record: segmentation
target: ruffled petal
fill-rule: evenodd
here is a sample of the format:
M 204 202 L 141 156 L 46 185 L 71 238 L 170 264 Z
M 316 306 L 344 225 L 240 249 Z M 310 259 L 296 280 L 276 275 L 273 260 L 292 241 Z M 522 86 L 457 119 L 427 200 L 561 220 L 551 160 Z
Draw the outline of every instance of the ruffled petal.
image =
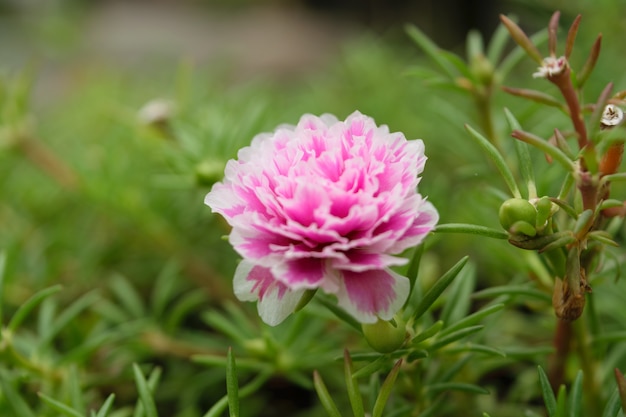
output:
M 409 294 L 410 284 L 408 279 L 390 270 L 372 270 L 363 272 L 343 271 L 343 286 L 337 295 L 339 305 L 359 321 L 363 323 L 375 323 L 377 319 L 390 320 L 398 310 L 402 308 Z
M 299 290 L 293 291 L 273 277 L 269 268 L 256 265 L 244 259 L 238 266 L 235 272 L 234 283 L 234 291 L 237 298 L 242 301 L 254 301 L 258 300 L 257 309 L 260 317 L 268 325 L 275 326 L 279 324 L 287 318 L 295 310 L 305 290 Z

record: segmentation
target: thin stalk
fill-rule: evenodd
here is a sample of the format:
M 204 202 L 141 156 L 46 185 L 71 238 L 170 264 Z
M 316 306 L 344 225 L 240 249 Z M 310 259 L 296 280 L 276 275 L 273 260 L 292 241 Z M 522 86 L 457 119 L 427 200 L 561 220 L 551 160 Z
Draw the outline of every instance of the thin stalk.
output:
M 576 342 L 577 352 L 581 367 L 585 376 L 584 380 L 586 397 L 589 415 L 593 414 L 592 410 L 598 410 L 602 409 L 602 400 L 601 389 L 598 379 L 596 362 L 593 357 L 590 344 L 588 339 L 587 328 L 583 318 L 575 322 L 573 332 Z
M 49 148 L 41 141 L 34 137 L 24 134 L 18 134 L 15 141 L 16 148 L 32 163 L 52 178 L 62 187 L 67 190 L 76 191 L 79 187 L 79 177 L 74 170 L 70 167 L 62 160 Z
M 572 322 L 557 319 L 556 328 L 553 341 L 555 351 L 551 358 L 551 362 L 549 368 L 549 379 L 553 390 L 557 391 L 561 385 L 565 382 L 565 366 L 567 358 L 570 352 L 572 333 Z
M 485 93 L 478 92 L 474 95 L 481 126 L 486 136 L 489 140 L 500 152 L 504 154 L 503 152 L 501 140 L 496 130 L 493 115 L 491 101 L 492 101 L 491 86 L 487 86 Z

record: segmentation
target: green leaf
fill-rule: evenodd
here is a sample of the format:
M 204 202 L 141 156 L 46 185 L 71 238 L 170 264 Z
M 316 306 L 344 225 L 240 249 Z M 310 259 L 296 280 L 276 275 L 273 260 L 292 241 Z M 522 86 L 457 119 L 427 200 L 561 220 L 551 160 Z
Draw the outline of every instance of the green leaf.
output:
M 199 355 L 192 355 L 190 359 L 194 362 L 209 366 L 216 366 L 227 367 L 227 358 L 221 355 L 197 354 Z M 252 358 L 251 359 L 241 358 L 237 360 L 237 368 L 241 369 L 259 371 L 267 370 L 273 366 L 264 361 Z
M 500 15 L 500 19 L 502 23 L 508 30 L 513 40 L 522 48 L 523 48 L 527 55 L 534 60 L 539 64 L 541 64 L 543 59 L 542 54 L 538 50 L 536 46 L 533 42 L 519 26 L 515 22 L 504 15 Z
M 68 323 L 78 316 L 87 308 L 93 305 L 97 298 L 99 297 L 98 290 L 94 290 L 85 294 L 79 298 L 63 311 L 58 316 L 47 329 L 41 338 L 41 346 L 44 346 L 51 342 L 54 337 L 64 328 L 66 327 Z
M 432 394 L 437 394 L 443 392 L 454 391 L 458 391 L 465 392 L 473 394 L 479 394 L 486 395 L 491 393 L 484 388 L 473 384 L 456 382 L 445 382 L 443 383 L 439 383 L 429 384 L 427 387 L 427 391 Z
M 436 334 L 443 328 L 444 322 L 440 320 L 432 325 L 427 329 L 419 333 L 411 340 L 411 344 L 416 345 L 425 340 L 429 339 Z
M 602 417 L 617 417 L 621 408 L 621 402 L 618 388 L 616 387 L 609 399 L 605 408 L 603 412 Z
M 457 346 L 458 347 L 451 348 L 447 350 L 450 353 L 463 353 L 467 352 L 476 353 L 480 353 L 489 355 L 493 356 L 506 357 L 506 353 L 500 349 L 493 347 L 481 344 L 469 343 L 465 343 Z
M 443 404 L 447 401 L 449 401 L 448 397 L 442 395 L 436 397 L 436 398 L 429 407 L 422 411 L 419 415 L 419 417 L 437 417 L 441 415 L 441 409 Z
M 619 369 L 615 368 L 614 371 L 616 381 L 620 399 L 622 410 L 626 410 L 626 380 L 623 375 Z
M 591 221 L 594 216 L 594 211 L 590 209 L 585 210 L 579 215 L 573 230 L 575 234 L 579 234 L 588 230 Z
M 473 325 L 478 323 L 486 317 L 499 311 L 504 308 L 504 304 L 500 303 L 488 307 L 478 311 L 466 317 L 447 327 L 441 332 L 440 336 L 442 337 L 460 329 Z
M 406 275 L 410 282 L 410 294 L 414 290 L 416 281 L 418 276 L 421 259 L 424 252 L 424 245 L 422 244 L 416 247 L 413 255 L 407 269 Z M 412 297 L 407 297 L 407 304 L 411 298 Z
M 507 285 L 503 286 L 493 287 L 478 291 L 473 294 L 472 297 L 478 299 L 501 296 L 501 295 L 516 296 L 524 296 L 533 298 L 550 303 L 551 303 L 551 295 L 540 290 L 526 285 Z
M 428 291 L 423 297 L 414 314 L 414 318 L 416 319 L 422 316 L 428 309 L 439 297 L 442 293 L 452 282 L 468 261 L 468 257 L 464 257 L 441 277 Z
M 557 162 L 562 165 L 565 170 L 569 173 L 575 173 L 577 168 L 574 162 L 562 151 L 557 147 L 551 144 L 547 141 L 531 133 L 520 130 L 514 130 L 511 135 L 515 138 L 535 147 L 551 157 Z
M 135 412 L 135 417 L 138 417 L 144 413 L 146 417 L 158 417 L 157 409 L 151 392 L 154 390 L 155 386 L 150 386 L 146 380 L 141 370 L 137 364 L 133 362 L 133 372 L 141 403 L 143 407 L 142 413 L 138 411 L 139 407 L 136 407 Z M 151 375 L 160 375 L 160 371 L 156 371 L 160 368 L 155 368 Z M 149 378 L 154 380 L 158 380 L 158 376 L 157 378 Z M 154 385 L 156 385 L 155 381 Z
M 417 350 L 411 350 L 406 357 L 407 363 L 410 363 L 419 359 L 427 358 L 429 355 L 428 351 L 427 351 L 423 349 L 419 349 Z
M 441 55 L 441 49 L 433 42 L 420 30 L 415 25 L 406 25 L 405 29 L 410 38 L 440 67 L 450 79 L 455 79 L 458 75 L 453 65 Z
M 609 83 L 603 90 L 599 96 L 593 108 L 594 109 L 591 115 L 588 119 L 587 124 L 588 138 L 591 140 L 597 138 L 597 133 L 601 128 L 601 121 L 602 117 L 607 101 L 610 97 L 613 86 L 613 83 Z M 596 165 L 596 160 L 592 162 Z M 591 172 L 597 172 L 595 169 Z
M 21 417 L 36 417 L 34 413 L 26 402 L 13 386 L 10 380 L 10 377 L 5 370 L 0 370 L 0 386 L 2 394 L 7 401 L 10 409 L 13 411 L 13 415 Z
M 446 60 L 455 68 L 465 77 L 469 79 L 473 79 L 473 75 L 470 70 L 465 61 L 460 57 L 454 53 L 446 50 L 440 50 L 439 53 L 442 58 Z
M 495 165 L 503 178 L 507 186 L 515 198 L 521 198 L 521 195 L 512 172 L 511 171 L 506 162 L 495 146 L 487 139 L 478 132 L 468 125 L 465 125 L 466 130 L 470 133 L 471 137 L 475 139 L 476 143 L 484 150 Z
M 547 412 L 548 412 L 548 417 L 556 417 L 557 403 L 548 378 L 541 366 L 538 366 L 538 371 L 540 384 L 543 397 Z
M 72 363 L 69 367 L 67 382 L 69 385 L 69 389 L 71 397 L 71 405 L 74 409 L 81 410 L 86 409 L 82 393 L 81 386 L 81 382 L 76 363 Z
M 2 340 L 3 320 L 3 315 L 2 315 L 4 308 L 4 303 L 3 305 L 4 297 L 4 282 L 6 274 L 6 252 L 1 250 L 0 255 L 0 340 Z
M 159 318 L 163 315 L 166 310 L 168 303 L 175 297 L 177 278 L 180 269 L 178 264 L 173 261 L 169 261 L 163 268 L 158 275 L 151 294 L 151 311 L 153 316 Z
M 206 304 L 206 295 L 201 291 L 192 291 L 182 296 L 173 306 L 168 309 L 169 313 L 164 324 L 164 328 L 168 330 L 175 330 L 179 327 L 181 322 L 190 311 L 199 306 Z
M 581 417 L 582 415 L 583 379 L 583 372 L 579 370 L 573 383 L 571 387 L 571 391 L 569 397 L 569 417 Z
M 298 312 L 304 308 L 313 298 L 317 291 L 317 289 L 309 289 L 304 292 L 294 310 L 294 312 Z
M 71 417 L 84 417 L 82 414 L 71 407 L 44 394 L 42 393 L 38 393 L 39 397 L 54 410 L 66 416 Z
M 471 296 L 476 284 L 476 268 L 472 263 L 460 271 L 459 276 L 451 285 L 440 315 L 440 319 L 445 323 L 450 323 L 455 322 L 466 316 L 469 312 Z
M 239 398 L 242 399 L 254 393 L 260 389 L 267 380 L 271 378 L 274 374 L 274 370 L 267 370 L 257 375 L 250 383 L 249 383 L 239 390 Z M 221 415 L 228 405 L 228 400 L 227 395 L 225 395 L 209 409 L 203 417 L 217 417 Z
M 211 310 L 202 314 L 201 317 L 204 322 L 214 329 L 226 335 L 230 339 L 238 344 L 243 345 L 249 340 L 249 336 L 237 326 L 228 318 L 216 310 Z
M 459 374 L 464 367 L 473 360 L 474 356 L 472 354 L 468 354 L 453 363 L 447 368 L 442 371 L 444 372 L 438 372 L 436 376 L 433 379 L 432 383 L 442 383 L 451 382 L 452 379 Z
M 45 299 L 50 296 L 61 290 L 62 286 L 60 285 L 56 285 L 40 291 L 34 294 L 23 304 L 19 308 L 13 315 L 7 327 L 10 332 L 15 332 L 16 330 L 22 322 L 35 307 Z
M 229 417 L 239 417 L 239 402 L 238 389 L 239 391 L 237 372 L 235 358 L 232 352 L 232 348 L 229 346 L 227 354 L 226 379 L 227 394 L 229 410 Z
M 622 182 L 626 181 L 626 172 L 621 172 L 623 173 L 618 173 L 606 175 L 602 177 L 602 181 L 603 183 L 610 182 Z
M 528 194 L 526 198 L 532 199 L 537 197 L 536 184 L 532 162 L 529 150 L 527 144 L 520 141 L 514 141 L 516 153 L 519 161 L 520 172 L 522 179 L 526 185 Z M 511 130 L 521 130 L 521 126 L 513 114 L 506 107 L 504 110 L 506 118 Z
M 506 78 L 511 70 L 516 67 L 526 56 L 526 52 L 521 47 L 517 46 L 503 59 L 498 69 L 499 74 L 502 78 Z M 538 32 L 530 37 L 531 41 L 537 46 L 546 42 L 548 38 L 547 30 L 543 30 Z
M 472 60 L 480 56 L 484 56 L 484 44 L 482 36 L 480 32 L 476 30 L 470 30 L 466 38 L 466 42 L 467 58 L 468 62 L 472 62 Z
M 567 114 L 567 110 L 566 106 L 553 96 L 541 91 L 535 90 L 534 89 L 518 88 L 503 86 L 502 90 L 511 95 L 529 100 L 537 103 L 556 108 Z
M 325 410 L 330 417 L 342 417 L 337 407 L 329 393 L 321 377 L 317 371 L 314 371 L 313 375 L 315 391 L 316 391 Z
M 494 32 L 489 42 L 487 49 L 487 55 L 488 61 L 495 65 L 501 60 L 503 51 L 509 38 L 509 33 L 505 26 L 501 22 Z M 512 17 L 511 20 L 516 21 Z
M 598 230 L 591 232 L 587 233 L 587 237 L 589 240 L 593 240 L 609 246 L 617 247 L 621 246 L 615 241 L 610 234 L 603 230 Z
M 344 349 L 344 374 L 350 402 L 354 417 L 365 417 L 363 400 L 356 380 L 353 376 L 353 365 L 348 350 Z
M 380 390 L 374 405 L 372 413 L 372 417 L 382 417 L 384 409 L 392 390 L 394 384 L 402 364 L 402 358 L 396 362 L 396 363 L 392 369 L 383 383 Z
M 115 394 L 111 393 L 107 398 L 95 416 L 96 417 L 107 417 L 115 399 Z
M 557 417 L 566 417 L 566 404 L 567 398 L 566 387 L 563 385 L 561 385 L 558 392 L 557 399 L 557 403 L 555 415 Z
M 389 358 L 385 355 L 379 357 L 375 360 L 369 363 L 365 366 L 352 374 L 355 379 L 371 375 L 376 372 L 387 366 L 388 361 L 386 360 Z
M 545 357 L 546 355 L 553 354 L 555 350 L 552 346 L 525 347 L 514 346 L 501 349 L 506 355 L 509 358 L 517 360 L 530 359 L 532 360 L 536 357 Z
M 480 235 L 486 237 L 494 238 L 499 239 L 508 239 L 508 234 L 502 230 L 489 228 L 487 227 L 469 224 L 451 223 L 447 224 L 440 224 L 436 226 L 435 231 L 437 233 L 458 233 Z
M 111 280 L 111 288 L 121 303 L 131 315 L 134 318 L 140 318 L 146 316 L 146 310 L 143 301 L 137 291 L 128 281 L 125 277 L 115 274 Z
M 361 324 L 343 309 L 338 306 L 328 298 L 324 296 L 319 296 L 321 297 L 316 297 L 316 301 L 320 303 L 334 314 L 338 318 L 355 329 L 360 333 L 362 333 L 362 329 Z
M 477 326 L 472 326 L 461 329 L 455 332 L 451 333 L 444 337 L 439 338 L 431 345 L 427 347 L 427 351 L 434 351 L 454 342 L 477 332 L 483 329 L 485 327 L 482 325 L 475 325 Z

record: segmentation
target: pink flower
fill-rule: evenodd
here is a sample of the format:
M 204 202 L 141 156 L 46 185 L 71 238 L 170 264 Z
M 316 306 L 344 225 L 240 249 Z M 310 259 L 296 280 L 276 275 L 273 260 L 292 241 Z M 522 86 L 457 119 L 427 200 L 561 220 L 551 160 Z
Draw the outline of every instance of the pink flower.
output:
M 409 293 L 409 280 L 390 270 L 390 266 L 406 264 L 407 260 L 395 255 L 422 242 L 438 221 L 437 210 L 416 191 L 425 164 L 424 145 L 421 140 L 406 140 L 402 133 L 390 133 L 387 126 L 377 126 L 372 118 L 355 112 L 343 122 L 328 114 L 320 116 L 304 115 L 296 126 L 280 126 L 275 132 L 256 135 L 251 145 L 240 150 L 237 160 L 228 161 L 223 182 L 215 184 L 204 202 L 225 218 L 232 227 L 230 242 L 243 259 L 235 272 L 234 287 L 236 296 L 243 301 L 258 301 L 259 314 L 267 324 L 276 325 L 292 313 L 305 290 L 318 288 L 337 297 L 339 305 L 361 322 L 372 323 L 378 319 L 389 320 L 403 305 Z

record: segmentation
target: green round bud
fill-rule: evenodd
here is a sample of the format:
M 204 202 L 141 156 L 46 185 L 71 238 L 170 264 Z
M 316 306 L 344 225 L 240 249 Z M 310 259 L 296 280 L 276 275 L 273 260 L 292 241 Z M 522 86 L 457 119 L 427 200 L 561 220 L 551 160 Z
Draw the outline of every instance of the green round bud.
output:
M 362 329 L 366 340 L 371 347 L 378 352 L 383 353 L 389 353 L 395 351 L 403 345 L 406 338 L 406 324 L 399 315 L 395 315 L 394 321 L 384 321 L 379 319 L 376 323 L 370 324 L 363 324 Z
M 205 186 L 209 186 L 219 181 L 223 178 L 225 165 L 223 161 L 212 159 L 208 159 L 199 163 L 195 168 L 195 177 L 197 185 Z
M 537 211 L 534 205 L 525 199 L 519 198 L 513 198 L 504 202 L 499 209 L 499 217 L 500 223 L 505 230 L 510 231 L 512 227 L 520 222 L 523 222 L 534 227 L 536 223 Z
M 476 78 L 482 85 L 489 85 L 492 83 L 494 76 L 494 66 L 483 54 L 479 54 L 473 57 L 472 56 L 470 67 L 472 73 Z

